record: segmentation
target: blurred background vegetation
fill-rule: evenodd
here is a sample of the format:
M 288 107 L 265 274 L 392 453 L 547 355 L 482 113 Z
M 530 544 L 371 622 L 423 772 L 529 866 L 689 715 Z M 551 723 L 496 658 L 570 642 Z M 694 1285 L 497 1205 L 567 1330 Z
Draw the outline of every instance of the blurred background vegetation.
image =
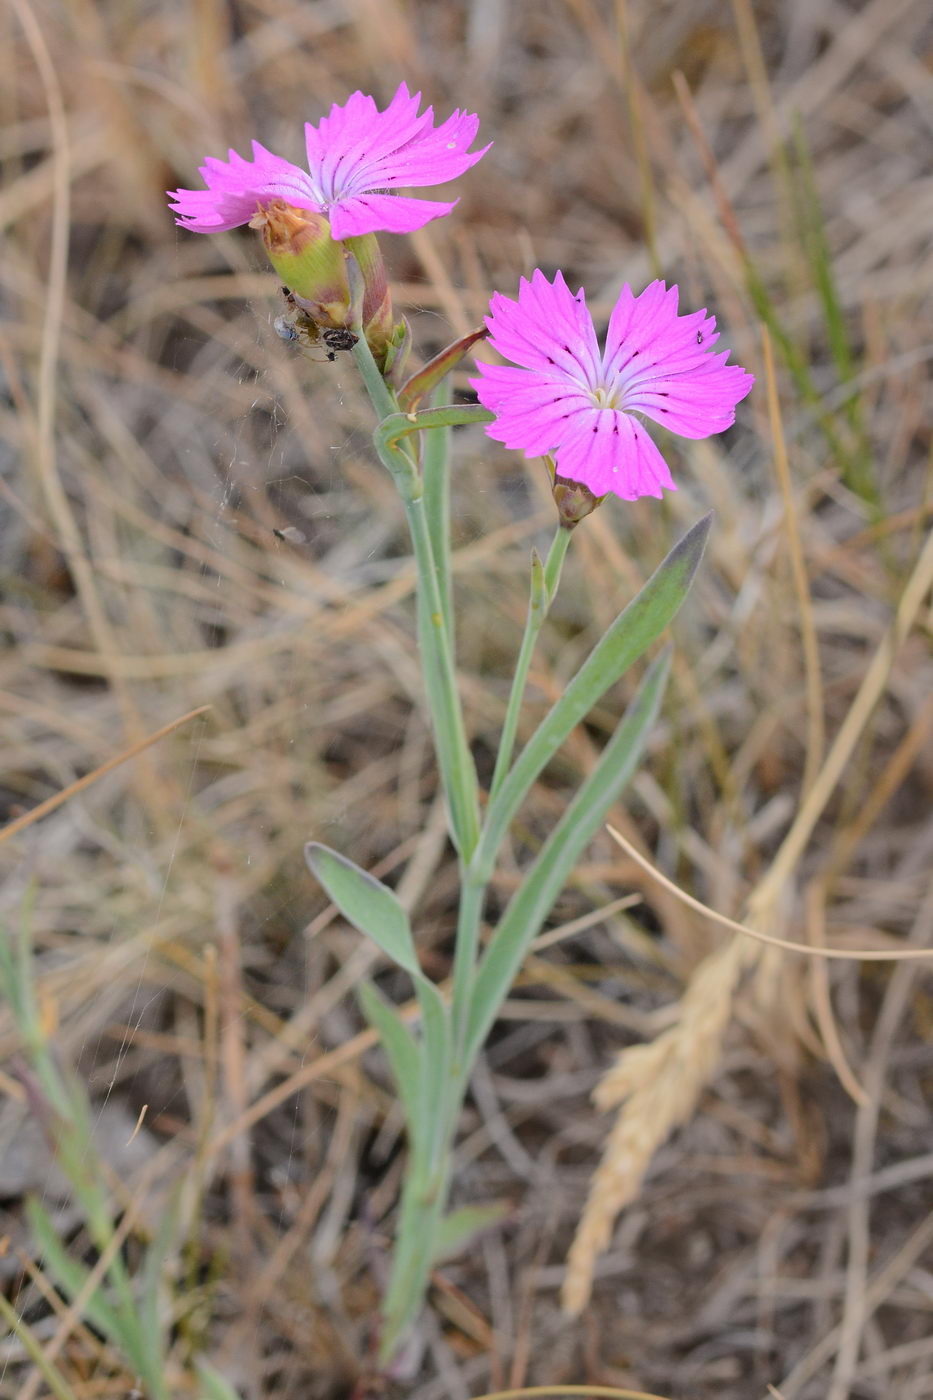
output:
M 930 511 L 933 21 L 922 0 L 444 0 L 14 0 L 1 17 L 0 495 L 2 798 L 11 821 L 195 707 L 211 708 L 4 842 L 0 855 L 8 1001 L 0 1009 L 0 1270 L 10 1326 L 0 1362 L 2 1400 L 148 1395 L 294 1399 L 350 1393 L 366 1366 L 401 1163 L 400 1119 L 349 992 L 378 959 L 328 908 L 299 858 L 305 839 L 322 838 L 393 884 L 414 913 L 426 965 L 443 977 L 449 960 L 455 866 L 445 839 L 413 645 L 411 564 L 395 494 L 369 451 L 370 420 L 348 360 L 310 365 L 274 335 L 278 288 L 248 230 L 205 239 L 174 229 L 163 191 L 198 184 L 197 164 L 253 139 L 301 161 L 302 125 L 359 87 L 385 102 L 403 78 L 437 107 L 476 110 L 493 150 L 458 184 L 455 216 L 385 245 L 397 300 L 425 356 L 481 321 L 490 292 L 559 265 L 605 317 L 622 281 L 677 280 L 685 307 L 708 306 L 758 386 L 725 438 L 665 444 L 680 490 L 663 504 L 609 502 L 581 527 L 533 674 L 530 723 L 683 528 L 712 506 L 717 518 L 702 575 L 675 629 L 676 671 L 650 761 L 613 821 L 685 890 L 732 917 L 767 867 L 845 723 L 854 729 L 845 765 L 780 893 L 774 933 L 865 950 L 931 942 L 931 663 L 923 545 Z M 716 1071 L 688 1123 L 662 1149 L 617 1230 L 581 1319 L 559 1311 L 564 1262 L 608 1128 L 588 1096 L 617 1051 L 670 1028 L 697 968 L 729 936 L 683 906 L 607 839 L 596 842 L 554 917 L 572 928 L 532 961 L 491 1042 L 463 1122 L 457 1200 L 510 1202 L 508 1221 L 440 1270 L 404 1383 L 421 1400 L 460 1399 L 505 1385 L 603 1383 L 699 1400 L 914 1398 L 933 1394 L 933 1163 L 929 1141 L 933 1006 L 927 965 L 767 959 L 737 988 Z M 454 497 L 461 675 L 474 745 L 487 770 L 523 618 L 529 550 L 549 537 L 553 511 L 544 474 L 469 430 L 456 437 Z M 598 750 L 626 696 L 617 693 L 576 736 L 540 786 L 498 879 L 503 896 Z

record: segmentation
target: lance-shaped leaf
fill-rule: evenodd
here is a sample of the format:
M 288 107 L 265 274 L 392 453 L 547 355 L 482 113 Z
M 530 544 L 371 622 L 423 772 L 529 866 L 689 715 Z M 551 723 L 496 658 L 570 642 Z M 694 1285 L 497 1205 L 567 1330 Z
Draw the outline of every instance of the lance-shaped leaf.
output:
M 305 847 L 306 862 L 340 912 L 361 932 L 367 935 L 398 965 L 415 978 L 421 975 L 408 916 L 395 895 L 390 889 L 344 856 L 317 842 L 309 842 Z
M 495 414 L 477 404 L 455 404 L 439 406 L 412 412 L 388 414 L 375 428 L 373 438 L 378 455 L 392 473 L 412 471 L 412 461 L 400 452 L 399 445 L 405 437 L 433 428 L 475 425 L 486 425 L 494 420 Z
M 417 408 L 422 399 L 433 390 L 460 361 L 474 344 L 488 335 L 487 327 L 482 326 L 459 338 L 443 349 L 419 370 L 410 376 L 398 392 L 399 405 L 407 412 Z
M 421 1038 L 417 1041 L 396 1010 L 370 982 L 362 982 L 357 992 L 364 1015 L 379 1035 L 403 1107 L 412 1145 L 422 1168 L 429 1171 L 443 1137 L 446 1124 L 445 1102 L 449 1088 L 452 1044 L 448 1011 L 435 985 L 422 975 L 414 979 L 421 1012 Z
M 452 1038 L 449 1012 L 435 985 L 422 975 L 416 982 L 422 1020 L 421 1071 L 418 1093 L 417 1118 L 419 1136 L 425 1147 L 428 1162 L 433 1164 L 445 1140 L 447 1125 L 447 1101 L 450 1089 L 450 1076 L 452 1057 Z
M 473 873 L 481 880 L 489 880 L 506 831 L 535 780 L 575 727 L 606 692 L 664 631 L 683 603 L 701 558 L 712 520 L 711 512 L 694 525 L 674 547 L 635 598 L 614 621 L 525 746 L 488 809 L 483 834 L 473 860 Z
M 457 1257 L 477 1236 L 503 1222 L 514 1211 L 514 1204 L 507 1200 L 499 1200 L 486 1204 L 462 1206 L 452 1211 L 442 1219 L 435 1234 L 434 1259 L 436 1263 Z
M 506 910 L 479 965 L 472 992 L 468 1025 L 466 1063 L 470 1062 L 487 1035 L 510 988 L 533 939 L 537 936 L 578 858 L 635 771 L 656 718 L 670 666 L 670 652 L 666 649 L 652 664 L 597 765 L 554 828 Z
M 365 1017 L 378 1034 L 389 1064 L 410 1131 L 414 1137 L 417 1133 L 419 1094 L 422 1075 L 421 1049 L 395 1008 L 388 1002 L 371 982 L 363 981 L 357 989 L 357 995 Z

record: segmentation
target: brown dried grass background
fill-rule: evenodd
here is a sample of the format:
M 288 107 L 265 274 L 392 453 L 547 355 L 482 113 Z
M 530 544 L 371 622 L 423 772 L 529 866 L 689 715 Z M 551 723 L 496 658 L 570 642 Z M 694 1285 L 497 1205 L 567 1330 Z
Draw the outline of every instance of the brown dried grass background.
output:
M 96 1102 L 139 1113 L 160 1172 L 190 1177 L 189 1242 L 175 1270 L 180 1377 L 187 1346 L 202 1343 L 246 1398 L 340 1394 L 364 1361 L 401 1162 L 398 1117 L 349 993 L 378 958 L 327 909 L 299 859 L 306 838 L 322 838 L 394 883 L 414 913 L 427 967 L 442 977 L 449 958 L 455 874 L 437 801 L 411 627 L 411 578 L 400 511 L 368 447 L 369 419 L 347 364 L 308 366 L 274 337 L 275 285 L 247 234 L 202 239 L 173 229 L 162 191 L 194 182 L 200 157 L 259 140 L 299 160 L 302 123 L 357 86 L 386 99 L 403 77 L 437 105 L 477 110 L 494 149 L 460 184 L 457 213 L 407 240 L 385 240 L 397 297 L 426 353 L 477 322 L 493 287 L 508 291 L 535 266 L 562 267 L 605 313 L 621 280 L 678 279 L 687 306 L 709 305 L 759 385 L 727 438 L 670 446 L 680 490 L 668 503 L 609 504 L 578 531 L 561 598 L 534 666 L 533 718 L 683 527 L 712 505 L 717 521 L 700 580 L 676 628 L 676 674 L 649 762 L 613 822 L 683 887 L 733 917 L 767 868 L 864 679 L 920 553 L 929 512 L 933 33 L 920 0 L 787 4 L 481 0 L 257 0 L 253 3 L 60 0 L 32 8 L 55 74 L 43 83 L 14 8 L 2 15 L 3 323 L 0 331 L 3 791 L 11 818 L 194 706 L 212 709 L 3 846 L 3 921 L 12 927 L 30 897 L 40 988 L 62 1057 L 78 1063 Z M 559 1312 L 565 1259 L 609 1125 L 588 1097 L 620 1048 L 646 1042 L 639 1095 L 651 1138 L 653 1048 L 729 936 L 686 909 L 605 838 L 594 845 L 554 918 L 574 928 L 535 953 L 481 1064 L 463 1127 L 457 1199 L 512 1201 L 509 1223 L 438 1274 L 413 1380 L 419 1400 L 465 1396 L 506 1384 L 617 1383 L 695 1400 L 759 1397 L 912 1400 L 931 1394 L 930 977 L 923 965 L 818 964 L 768 952 L 751 978 L 729 973 L 731 1009 L 707 1070 L 698 1045 L 697 1114 L 660 1150 L 610 1238 L 586 1312 L 575 1322 Z M 775 902 L 775 930 L 791 938 L 874 948 L 930 940 L 930 615 L 923 599 L 837 787 Z M 489 760 L 524 611 L 528 548 L 547 540 L 552 509 L 538 471 L 467 432 L 457 438 L 454 479 L 462 684 L 477 752 Z M 814 416 L 851 426 L 772 140 L 803 124 L 821 198 L 880 508 L 846 486 Z M 812 372 L 820 402 L 807 407 L 777 357 L 791 487 L 783 492 L 764 384 L 760 331 L 735 246 L 736 228 Z M 623 693 L 610 695 L 538 789 L 498 879 L 502 898 L 617 717 Z M 77 1333 L 64 1354 L 81 1396 L 126 1394 L 130 1381 L 91 1333 Z M 15 1342 L 0 1365 L 2 1400 L 41 1395 Z M 5 1141 L 23 1140 L 24 1108 L 3 1076 Z M 56 212 L 70 226 L 66 278 L 56 289 Z M 55 1329 L 25 1286 L 18 1299 L 43 1337 Z M 806 569 L 804 607 L 791 562 L 795 520 Z M 655 1106 L 659 1123 L 678 1117 L 679 1080 Z M 808 626 L 819 650 L 819 687 L 803 666 Z M 633 890 L 641 902 L 606 917 L 584 917 Z M 0 1179 L 13 1239 L 19 1204 Z M 715 191 L 691 119 L 716 161 Z M 17 1050 L 0 1014 L 0 1053 Z

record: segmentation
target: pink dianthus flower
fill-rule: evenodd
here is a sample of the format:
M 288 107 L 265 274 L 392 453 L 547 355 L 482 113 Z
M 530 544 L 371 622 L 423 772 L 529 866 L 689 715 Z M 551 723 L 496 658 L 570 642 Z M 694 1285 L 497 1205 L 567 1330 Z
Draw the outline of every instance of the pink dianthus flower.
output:
M 245 159 L 230 149 L 227 161 L 208 157 L 199 171 L 208 189 L 170 191 L 177 224 L 203 234 L 224 231 L 250 222 L 263 202 L 278 198 L 291 206 L 327 215 L 335 241 L 381 231 L 406 233 L 450 212 L 457 202 L 437 202 L 392 195 L 393 188 L 441 184 L 456 178 L 478 161 L 489 147 L 470 153 L 467 149 L 478 132 L 478 116 L 457 110 L 436 129 L 431 106 L 419 116 L 421 93 L 411 95 L 403 81 L 385 111 L 379 111 L 373 98 L 357 90 L 343 106 L 335 104 L 317 126 L 305 123 L 308 171 L 270 152 L 258 142 L 252 141 L 253 161 Z
M 530 282 L 521 278 L 518 301 L 494 293 L 486 320 L 491 345 L 514 365 L 479 364 L 480 378 L 471 381 L 482 404 L 497 416 L 485 429 L 490 437 L 529 456 L 552 455 L 558 477 L 585 485 L 597 498 L 611 492 L 628 501 L 645 496 L 662 497 L 663 489 L 676 490 L 666 462 L 641 421 L 642 415 L 686 438 L 701 439 L 724 430 L 734 423 L 736 405 L 748 394 L 755 379 L 740 366 L 726 364 L 729 352 L 709 353 L 718 338 L 715 319 L 704 311 L 678 316 L 678 289 L 655 280 L 637 297 L 626 283 L 610 316 L 605 348 L 601 353 L 582 289 L 574 297 L 559 271 L 552 283 L 537 269 Z

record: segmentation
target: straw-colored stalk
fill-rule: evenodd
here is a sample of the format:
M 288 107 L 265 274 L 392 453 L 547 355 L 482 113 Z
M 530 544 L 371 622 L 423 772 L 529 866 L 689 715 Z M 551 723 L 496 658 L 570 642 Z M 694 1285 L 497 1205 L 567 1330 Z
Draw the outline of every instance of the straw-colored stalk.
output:
M 625 1049 L 593 1092 L 594 1103 L 602 1111 L 621 1106 L 592 1186 L 568 1259 L 562 1298 L 564 1309 L 573 1316 L 581 1312 L 589 1299 L 596 1260 L 607 1246 L 618 1212 L 636 1196 L 654 1153 L 672 1131 L 691 1115 L 701 1092 L 711 1078 L 719 1060 L 724 1032 L 731 1021 L 734 993 L 743 969 L 758 957 L 758 948 L 738 935 L 700 962 L 682 999 L 678 1021 L 651 1042 Z

